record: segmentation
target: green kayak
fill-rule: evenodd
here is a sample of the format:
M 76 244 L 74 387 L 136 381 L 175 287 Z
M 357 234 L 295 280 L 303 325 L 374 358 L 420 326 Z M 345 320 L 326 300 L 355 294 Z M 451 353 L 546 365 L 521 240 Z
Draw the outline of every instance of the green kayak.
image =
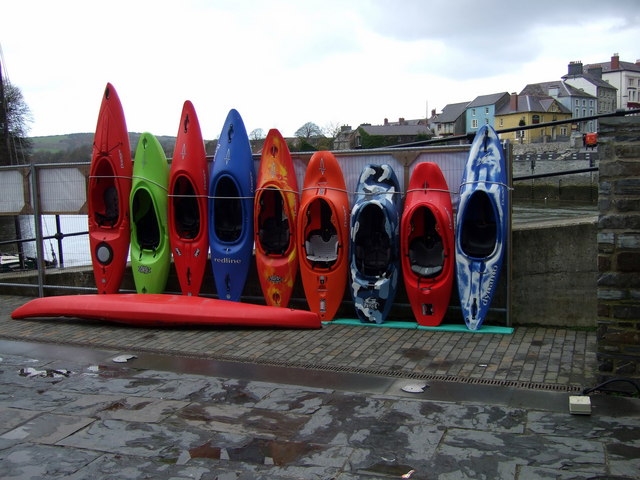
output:
M 131 225 L 131 264 L 137 293 L 163 293 L 167 282 L 170 265 L 170 250 L 167 213 L 169 170 L 167 160 L 161 145 L 153 135 L 145 132 L 140 137 L 134 158 L 133 177 L 130 199 Z

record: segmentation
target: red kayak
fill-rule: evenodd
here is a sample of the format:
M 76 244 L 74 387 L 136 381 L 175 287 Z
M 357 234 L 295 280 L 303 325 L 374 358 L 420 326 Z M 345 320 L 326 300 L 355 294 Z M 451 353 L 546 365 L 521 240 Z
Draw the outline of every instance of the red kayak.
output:
M 207 175 L 208 167 L 202 134 L 195 108 L 190 101 L 185 101 L 183 108 L 169 175 L 169 188 L 168 217 L 169 239 L 175 266 L 182 294 L 198 296 L 202 284 L 208 259 L 207 198 Z
M 425 162 L 416 166 L 411 176 L 405 202 L 405 206 L 401 221 L 401 252 L 404 283 L 414 315 L 421 326 L 436 326 L 441 323 L 449 305 L 454 277 L 455 258 L 454 251 L 454 233 L 451 198 L 446 181 L 439 166 L 435 163 Z
M 67 317 L 93 319 L 138 326 L 160 327 L 181 326 L 221 326 L 270 327 L 309 329 L 321 328 L 320 318 L 313 312 L 243 303 L 193 296 L 158 294 L 115 294 L 111 295 L 75 295 L 44 297 L 32 300 L 13 311 L 12 318 L 16 319 L 50 317 Z
M 348 196 L 342 171 L 335 157 L 331 152 L 321 151 L 313 154 L 306 170 L 298 221 L 297 238 L 300 248 L 300 271 L 306 298 L 311 310 L 319 314 L 323 321 L 328 321 L 333 319 L 343 299 L 347 281 L 350 218 Z
M 263 148 L 257 179 L 257 184 L 254 208 L 254 221 L 256 264 L 261 287 L 267 304 L 273 306 L 288 306 L 297 275 L 298 267 L 298 251 L 296 239 L 296 224 L 299 200 L 297 180 L 290 152 L 284 139 L 278 130 L 272 128 L 267 135 Z
M 130 144 L 124 114 L 120 100 L 113 86 L 108 83 L 104 91 L 94 138 L 88 189 L 88 224 L 90 248 L 94 275 L 98 290 L 100 294 L 117 293 L 125 271 L 130 240 L 129 199 L 132 181 L 132 166 Z

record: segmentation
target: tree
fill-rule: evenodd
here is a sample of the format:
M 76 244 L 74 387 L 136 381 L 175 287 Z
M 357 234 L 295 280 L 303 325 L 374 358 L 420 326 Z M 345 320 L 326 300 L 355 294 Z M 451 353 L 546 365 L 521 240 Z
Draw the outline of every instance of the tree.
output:
M 31 112 L 23 97 L 21 90 L 2 77 L 1 67 L 0 70 L 0 164 L 6 165 L 19 164 L 25 164 L 27 159 L 30 155 L 32 147 L 32 142 L 26 137 L 29 129 L 29 124 L 33 121 Z
M 330 122 L 325 125 L 325 126 L 323 130 L 324 134 L 328 137 L 334 139 L 337 137 L 340 132 L 342 127 L 340 123 L 338 122 Z
M 322 137 L 324 136 L 321 128 L 316 124 L 312 122 L 307 122 L 302 126 L 295 132 L 295 136 L 302 139 L 308 140 L 313 137 Z
M 262 128 L 259 128 L 252 130 L 249 135 L 249 139 L 255 141 L 260 140 L 266 137 L 266 136 L 263 129 Z
M 31 153 L 32 146 L 31 141 L 26 137 L 29 130 L 28 124 L 33 121 L 29 107 L 26 103 L 19 88 L 13 85 L 6 79 L 2 77 L 2 69 L 0 65 L 0 164 L 5 165 L 11 165 L 24 164 Z

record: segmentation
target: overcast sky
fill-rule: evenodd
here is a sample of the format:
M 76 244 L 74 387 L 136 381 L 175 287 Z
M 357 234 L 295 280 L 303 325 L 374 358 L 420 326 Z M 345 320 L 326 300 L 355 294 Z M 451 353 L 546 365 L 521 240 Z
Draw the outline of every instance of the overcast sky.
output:
M 176 136 L 183 101 L 189 99 L 195 104 L 205 139 L 217 138 L 229 108 L 238 109 L 248 130 L 277 128 L 288 137 L 308 120 L 322 126 L 384 122 L 384 118 L 422 118 L 433 108 L 440 112 L 446 104 L 473 100 L 476 96 L 506 91 L 519 91 L 528 83 L 556 80 L 566 73 L 569 61 L 581 60 L 585 63 L 608 61 L 615 51 L 623 61 L 635 62 L 640 56 L 640 4 L 635 0 L 502 1 L 352 0 L 291 1 L 281 0 L 249 1 L 182 0 L 164 1 L 111 0 L 107 2 L 34 0 L 3 2 L 0 7 L 0 43 L 3 53 L 3 73 L 21 90 L 34 118 L 29 135 L 35 136 L 94 131 L 105 82 L 113 83 L 122 101 L 129 131 Z

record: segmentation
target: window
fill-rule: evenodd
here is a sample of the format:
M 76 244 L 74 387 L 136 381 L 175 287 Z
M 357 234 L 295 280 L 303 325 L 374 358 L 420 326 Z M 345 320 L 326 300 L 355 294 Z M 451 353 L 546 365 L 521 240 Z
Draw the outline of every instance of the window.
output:
M 471 110 L 472 116 L 476 116 L 476 109 L 474 108 Z
M 594 109 L 590 109 L 589 111 L 589 115 L 592 116 L 594 115 L 593 110 Z
M 578 106 L 579 104 L 579 100 L 577 99 L 575 99 L 575 106 Z
M 485 114 L 487 114 L 488 116 L 489 112 L 489 107 L 485 107 Z
M 584 98 L 582 101 L 582 105 L 585 106 L 586 106 L 586 101 Z
M 472 122 L 472 128 L 477 129 L 478 127 L 478 123 L 477 119 L 473 119 Z
M 593 107 L 594 103 L 593 100 L 590 100 L 589 102 L 589 106 L 592 107 Z
M 489 125 L 489 119 L 487 118 L 485 118 L 485 124 L 488 125 Z
M 562 136 L 566 136 L 567 134 L 567 127 L 560 127 L 560 133 Z
M 499 121 L 499 127 L 503 127 L 504 125 L 504 123 L 503 118 L 500 118 Z
M 586 115 L 586 109 L 583 108 L 582 111 L 582 116 L 585 117 Z
M 579 109 L 577 108 L 576 107 L 574 116 L 575 118 L 579 117 Z

